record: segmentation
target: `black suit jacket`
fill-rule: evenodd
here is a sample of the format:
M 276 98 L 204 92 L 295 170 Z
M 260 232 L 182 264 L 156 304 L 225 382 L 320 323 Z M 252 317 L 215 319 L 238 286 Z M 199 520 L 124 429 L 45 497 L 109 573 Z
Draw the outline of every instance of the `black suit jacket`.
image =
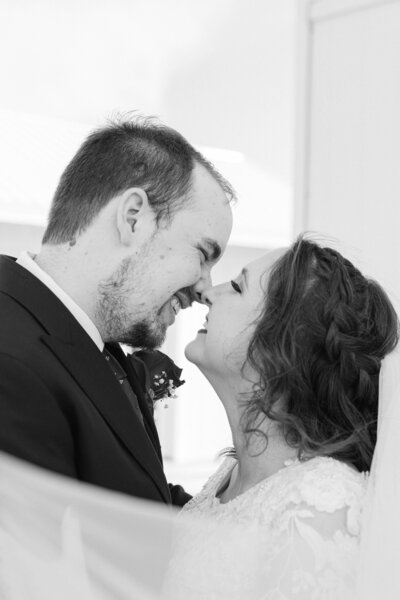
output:
M 143 364 L 126 358 L 118 345 L 107 346 L 121 363 L 136 394 L 144 418 L 145 428 L 140 423 L 126 396 L 98 348 L 62 302 L 39 280 L 9 257 L 0 256 L 0 449 L 45 468 L 86 482 L 147 499 L 182 505 L 191 497 L 179 486 L 168 486 L 163 471 L 161 451 L 157 431 L 142 390 L 140 370 Z

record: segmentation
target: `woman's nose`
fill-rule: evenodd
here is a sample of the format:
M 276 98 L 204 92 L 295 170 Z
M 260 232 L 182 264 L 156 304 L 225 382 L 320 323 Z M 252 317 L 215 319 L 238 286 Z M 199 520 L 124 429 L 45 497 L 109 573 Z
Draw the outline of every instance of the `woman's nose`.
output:
M 213 288 L 211 287 L 203 291 L 201 295 L 201 302 L 206 305 L 209 306 L 213 305 L 212 304 L 212 298 L 211 300 L 212 292 Z
M 203 291 L 201 295 L 201 299 L 202 303 L 211 306 L 214 302 L 217 296 L 223 291 L 226 284 L 223 283 L 212 287 L 210 287 Z

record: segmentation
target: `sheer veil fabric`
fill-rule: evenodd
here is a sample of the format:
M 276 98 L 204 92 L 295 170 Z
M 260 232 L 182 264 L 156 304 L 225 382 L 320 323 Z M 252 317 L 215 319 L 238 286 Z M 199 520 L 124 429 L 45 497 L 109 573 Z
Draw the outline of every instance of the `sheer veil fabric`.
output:
M 172 600 L 176 598 L 173 583 L 166 588 L 165 583 L 175 539 L 208 539 L 210 533 L 236 553 L 239 561 L 243 555 L 243 548 L 255 548 L 255 533 L 242 527 L 233 528 L 210 521 L 179 516 L 176 509 L 156 503 L 143 501 L 105 490 L 54 474 L 0 453 L 0 599 L 5 600 L 125 600 Z M 197 564 L 197 568 L 206 572 L 207 565 Z M 190 590 L 184 598 L 192 599 Z
M 379 398 L 378 435 L 370 476 L 366 504 L 364 510 L 358 582 L 358 593 L 357 600 L 374 600 L 381 598 L 392 600 L 400 598 L 400 571 L 399 567 L 400 545 L 400 476 L 399 457 L 400 435 L 400 350 L 399 346 L 383 360 L 380 375 Z
M 177 514 L 175 509 L 154 503 L 141 501 L 53 474 L 4 454 L 0 454 L 0 597 L 4 600 L 124 600 L 173 600 L 174 591 L 165 587 L 175 539 L 218 538 L 229 550 L 229 556 L 239 561 L 257 559 L 257 549 L 261 540 L 258 529 L 222 524 Z M 357 600 L 400 599 L 400 570 L 398 566 L 400 551 L 400 475 L 397 456 L 400 433 L 400 349 L 384 359 L 381 371 L 378 440 L 372 468 L 364 514 L 357 588 Z M 251 600 L 265 597 L 265 580 L 252 581 Z M 195 567 L 200 571 L 207 572 L 207 557 Z M 197 597 L 195 589 L 185 595 L 185 600 L 192 600 Z M 229 600 L 240 600 L 231 594 Z
M 90 600 L 133 599 L 154 600 L 160 598 L 162 580 L 169 558 L 172 525 L 174 521 L 172 510 L 152 503 L 133 500 L 121 494 L 106 491 L 53 474 L 2 454 L 0 458 L 0 598 L 7 600 L 68 600 L 72 598 Z

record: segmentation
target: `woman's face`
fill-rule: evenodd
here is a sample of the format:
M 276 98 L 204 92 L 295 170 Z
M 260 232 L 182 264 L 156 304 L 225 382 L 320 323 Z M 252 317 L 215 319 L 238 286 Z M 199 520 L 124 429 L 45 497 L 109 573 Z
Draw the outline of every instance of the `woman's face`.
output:
M 276 260 L 285 253 L 287 249 L 278 249 L 268 253 L 261 258 L 249 263 L 235 279 L 209 289 L 204 292 L 202 296 L 204 302 L 209 306 L 209 310 L 206 322 L 193 341 L 188 344 L 185 351 L 186 357 L 200 368 L 205 374 L 230 375 L 235 374 L 240 375 L 240 370 L 246 358 L 248 347 L 265 300 L 265 291 L 268 285 L 269 273 Z

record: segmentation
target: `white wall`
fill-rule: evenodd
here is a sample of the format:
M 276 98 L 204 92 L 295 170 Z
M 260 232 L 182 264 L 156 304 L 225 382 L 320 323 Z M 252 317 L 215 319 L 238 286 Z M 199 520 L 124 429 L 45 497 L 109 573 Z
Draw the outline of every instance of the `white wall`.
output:
M 21 251 L 25 250 L 29 250 L 36 253 L 39 249 L 44 230 L 42 226 L 0 222 L 0 254 L 6 254 L 10 256 L 18 257 Z
M 399 175 L 400 153 L 400 2 L 395 0 L 352 0 L 346 3 L 341 0 L 320 0 L 306 3 L 299 22 L 308 35 L 307 44 L 303 45 L 302 65 L 303 79 L 301 83 L 303 95 L 299 143 L 298 147 L 297 230 L 309 229 L 324 233 L 329 238 L 336 238 L 344 251 L 368 273 L 375 277 L 400 300 L 400 247 L 399 238 L 400 214 L 400 180 Z
M 2 0 L 0 4 L 0 78 L 1 84 L 0 107 L 95 126 L 115 112 L 136 110 L 156 115 L 182 132 L 192 143 L 240 151 L 253 163 L 284 182 L 290 182 L 292 176 L 294 63 L 295 55 L 294 23 L 297 0 L 147 0 Z

